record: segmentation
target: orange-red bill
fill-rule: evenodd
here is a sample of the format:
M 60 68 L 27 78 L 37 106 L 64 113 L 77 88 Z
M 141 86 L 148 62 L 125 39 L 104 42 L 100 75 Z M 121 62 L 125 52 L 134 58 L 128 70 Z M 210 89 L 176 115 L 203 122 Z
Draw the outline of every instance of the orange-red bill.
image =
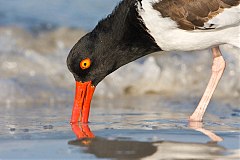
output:
M 91 131 L 88 125 L 89 124 L 80 124 L 76 123 L 71 125 L 72 129 L 73 133 L 74 132 L 78 139 L 89 138 L 93 138 L 95 137 L 93 133 Z
M 76 80 L 76 89 L 74 103 L 72 111 L 71 123 L 76 123 L 80 121 L 80 122 L 84 123 L 88 123 L 89 112 L 90 110 L 90 106 L 92 98 L 95 88 L 96 87 L 92 86 L 92 82 L 91 81 L 82 83 L 83 82 L 77 82 Z

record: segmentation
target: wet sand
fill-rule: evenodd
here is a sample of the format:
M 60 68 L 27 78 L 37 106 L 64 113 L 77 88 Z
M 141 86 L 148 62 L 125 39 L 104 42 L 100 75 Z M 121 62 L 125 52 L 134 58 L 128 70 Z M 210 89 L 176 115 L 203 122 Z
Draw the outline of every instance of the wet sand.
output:
M 112 99 L 94 99 L 91 110 L 90 121 L 89 126 L 76 125 L 73 132 L 71 126 L 68 121 L 71 113 L 71 107 L 68 103 L 34 106 L 30 105 L 4 106 L 0 107 L 1 116 L 0 129 L 0 159 L 54 159 L 96 159 L 100 158 L 109 159 L 186 159 L 238 159 L 240 153 L 239 138 L 239 129 L 240 111 L 238 106 L 213 100 L 209 107 L 203 124 L 199 124 L 194 127 L 189 127 L 187 118 L 191 113 L 196 105 L 197 99 L 193 98 L 188 100 L 177 97 L 173 98 L 153 95 L 148 95 L 143 97 L 139 96 L 135 97 L 131 96 Z M 211 132 L 210 137 L 196 130 L 203 129 Z M 224 140 L 220 142 L 214 142 L 214 135 Z

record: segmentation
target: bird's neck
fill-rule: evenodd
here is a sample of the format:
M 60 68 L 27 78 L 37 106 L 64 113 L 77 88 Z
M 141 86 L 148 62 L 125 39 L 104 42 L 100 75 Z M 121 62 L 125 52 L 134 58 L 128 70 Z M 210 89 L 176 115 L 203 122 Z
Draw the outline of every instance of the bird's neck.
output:
M 138 13 L 138 0 L 123 0 L 115 9 L 112 14 L 105 19 L 99 22 L 99 23 L 93 31 L 98 34 L 99 42 L 105 45 L 109 48 L 111 48 L 112 53 L 107 53 L 113 55 L 111 56 L 118 60 L 115 65 L 116 69 L 128 63 L 146 55 L 161 50 L 156 43 L 153 37 L 148 33 L 147 29 Z

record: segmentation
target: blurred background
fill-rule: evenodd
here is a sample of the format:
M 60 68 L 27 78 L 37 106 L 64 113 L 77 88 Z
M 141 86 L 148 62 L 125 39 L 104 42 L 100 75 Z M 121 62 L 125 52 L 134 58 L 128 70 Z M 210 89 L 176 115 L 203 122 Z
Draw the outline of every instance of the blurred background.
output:
M 97 22 L 108 15 L 120 0 L 103 0 L 99 1 L 93 0 L 55 0 L 8 0 L 0 0 L 0 103 L 9 105 L 17 103 L 45 103 L 72 102 L 74 91 L 74 80 L 66 65 L 66 58 L 71 48 L 84 34 L 93 29 Z M 200 98 L 206 86 L 211 74 L 212 57 L 208 50 L 186 53 L 179 52 L 167 53 L 158 53 L 150 55 L 123 67 L 109 76 L 98 86 L 95 94 L 95 98 L 113 98 L 117 96 L 135 96 L 147 94 L 156 94 L 173 98 L 177 96 L 192 98 L 196 97 Z M 223 77 L 215 93 L 214 98 L 221 101 L 228 101 L 239 105 L 240 101 L 240 50 L 226 45 L 221 48 L 227 63 L 227 67 Z

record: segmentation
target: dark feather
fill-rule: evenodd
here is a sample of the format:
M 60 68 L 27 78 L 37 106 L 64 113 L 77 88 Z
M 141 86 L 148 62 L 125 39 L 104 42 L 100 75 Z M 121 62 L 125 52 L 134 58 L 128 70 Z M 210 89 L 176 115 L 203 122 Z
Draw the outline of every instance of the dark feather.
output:
M 240 4 L 240 0 L 163 0 L 153 4 L 153 8 L 161 13 L 162 17 L 169 17 L 173 20 L 176 21 L 179 26 L 179 28 L 186 30 L 203 29 L 212 29 L 213 25 L 208 28 L 203 28 L 205 23 L 220 13 L 226 8 L 230 8 L 234 6 L 236 6 Z

